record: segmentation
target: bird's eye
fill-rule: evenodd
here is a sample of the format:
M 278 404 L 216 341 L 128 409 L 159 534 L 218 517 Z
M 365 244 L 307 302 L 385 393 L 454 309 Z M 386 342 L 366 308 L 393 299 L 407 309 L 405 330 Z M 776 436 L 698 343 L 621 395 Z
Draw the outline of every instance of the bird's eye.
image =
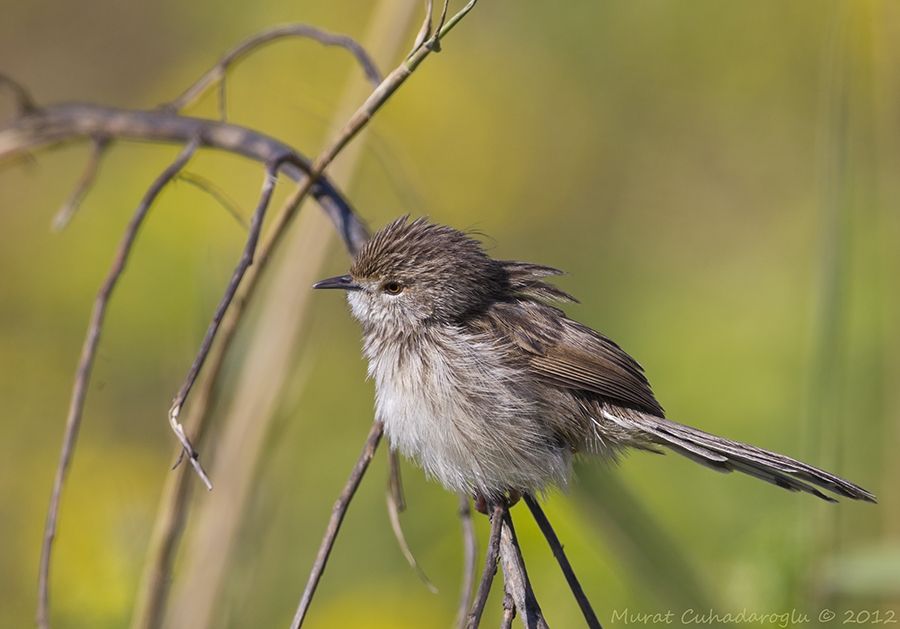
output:
M 389 294 L 393 295 L 397 295 L 401 293 L 403 289 L 402 285 L 396 281 L 389 281 L 384 283 L 382 287 L 383 291 Z

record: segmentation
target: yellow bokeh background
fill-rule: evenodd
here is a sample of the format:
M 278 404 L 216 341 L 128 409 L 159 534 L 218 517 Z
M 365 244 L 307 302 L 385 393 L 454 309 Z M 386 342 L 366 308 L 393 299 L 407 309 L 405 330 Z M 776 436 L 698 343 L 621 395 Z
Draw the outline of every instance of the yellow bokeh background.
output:
M 900 290 L 900 77 L 900 6 L 883 0 L 564 2 L 483 0 L 375 117 L 345 192 L 365 221 L 375 228 L 405 212 L 485 233 L 491 254 L 565 268 L 559 285 L 582 300 L 568 314 L 612 336 L 642 363 L 671 418 L 805 459 L 859 483 L 879 496 L 880 504 L 826 504 L 743 477 L 719 475 L 676 457 L 635 454 L 616 467 L 585 460 L 569 493 L 551 493 L 545 506 L 605 626 L 617 626 L 613 613 L 701 609 L 757 612 L 900 611 L 900 458 Z M 158 199 L 110 308 L 62 510 L 52 577 L 53 620 L 59 627 L 120 627 L 129 624 L 160 494 L 172 463 L 173 440 L 165 416 L 240 252 L 245 232 L 216 201 L 185 183 L 174 183 Z M 125 225 L 147 187 L 178 150 L 172 146 L 115 143 L 78 215 L 64 233 L 50 233 L 51 217 L 70 192 L 89 154 L 85 144 L 44 152 L 0 169 L 0 516 L 0 627 L 26 627 L 33 622 L 40 540 L 75 367 L 92 302 Z M 361 447 L 372 416 L 372 388 L 359 353 L 359 331 L 336 294 L 309 298 L 296 354 L 252 475 L 209 625 L 217 628 L 288 625 L 333 503 Z M 384 50 L 408 50 L 418 26 L 420 3 L 402 0 L 279 2 L 0 2 L 0 71 L 27 85 L 39 103 L 82 101 L 147 109 L 173 98 L 229 47 L 263 27 L 296 20 L 366 40 L 377 17 L 397 13 L 398 33 Z M 381 451 L 352 506 L 309 617 L 307 627 L 449 627 L 455 614 L 462 561 L 455 498 L 404 463 L 408 508 L 402 518 L 411 546 L 440 593 L 430 594 L 402 559 L 383 506 L 387 465 Z M 313 157 L 332 139 L 335 113 L 348 84 L 366 91 L 362 74 L 345 52 L 306 41 L 286 41 L 263 49 L 236 68 L 228 82 L 228 120 L 267 132 Z M 537 595 L 552 626 L 580 626 L 581 616 L 542 538 L 523 507 L 513 511 Z M 221 185 L 247 216 L 255 204 L 263 169 L 245 160 L 202 150 L 189 168 Z M 334 238 L 320 275 L 343 273 L 348 258 Z M 242 335 L 228 364 L 221 407 L 251 338 Z M 213 460 L 222 425 L 214 419 L 203 452 Z M 496 586 L 484 622 L 498 623 L 501 594 Z M 176 598 L 188 573 L 182 553 L 172 582 Z M 215 117 L 216 103 L 208 96 L 189 113 Z M 383 72 L 402 58 L 373 51 Z M 3 121 L 15 114 L 5 91 Z M 186 546 L 201 532 L 189 522 Z M 210 498 L 196 490 L 192 510 Z M 487 524 L 476 521 L 483 551 Z

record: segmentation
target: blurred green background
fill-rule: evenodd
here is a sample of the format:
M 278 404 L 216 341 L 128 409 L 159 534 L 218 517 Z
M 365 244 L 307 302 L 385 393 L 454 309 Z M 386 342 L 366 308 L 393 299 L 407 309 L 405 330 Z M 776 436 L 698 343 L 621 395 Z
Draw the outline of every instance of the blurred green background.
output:
M 617 469 L 586 461 L 571 492 L 551 495 L 545 505 L 602 620 L 613 627 L 612 613 L 700 610 L 818 613 L 819 609 L 900 611 L 900 411 L 900 292 L 900 177 L 900 5 L 889 1 L 633 2 L 483 0 L 374 119 L 346 193 L 373 228 L 405 212 L 486 233 L 493 255 L 550 264 L 569 272 L 558 283 L 583 301 L 568 313 L 615 338 L 642 363 L 671 418 L 796 456 L 847 477 L 878 494 L 881 504 L 826 504 L 743 477 L 718 475 L 677 457 L 634 454 Z M 244 232 L 212 199 L 183 182 L 167 189 L 154 209 L 110 309 L 62 513 L 52 581 L 53 614 L 58 627 L 122 627 L 129 623 L 162 485 L 172 463 L 173 440 L 164 416 L 240 251 Z M 52 235 L 48 225 L 82 170 L 88 147 L 70 146 L 0 169 L 0 399 L 0 627 L 32 624 L 40 538 L 72 380 L 91 304 L 129 215 L 176 148 L 121 143 L 112 149 L 83 208 L 66 232 Z M 359 354 L 359 332 L 340 298 L 318 294 L 308 299 L 283 392 L 252 456 L 232 547 L 217 549 L 226 562 L 209 627 L 287 626 L 333 503 L 363 442 L 372 414 L 372 387 Z M 10 2 L 0 2 L 0 69 L 28 86 L 40 103 L 79 100 L 146 109 L 174 97 L 221 53 L 257 29 L 296 20 L 368 40 L 382 32 L 381 50 L 407 51 L 418 26 L 420 3 L 302 2 Z M 455 498 L 405 464 L 408 509 L 403 519 L 411 546 L 441 592 L 430 595 L 406 564 L 391 533 L 384 505 L 386 462 L 382 451 L 356 498 L 309 617 L 308 627 L 448 627 L 454 618 L 462 563 Z M 263 50 L 236 69 L 228 85 L 230 120 L 271 133 L 313 156 L 325 146 L 345 85 L 366 86 L 345 53 L 291 40 Z M 523 507 L 513 511 L 538 597 L 552 626 L 580 626 L 580 615 L 542 538 Z M 189 168 L 222 185 L 247 214 L 254 205 L 262 170 L 242 159 L 203 152 Z M 178 613 L 190 598 L 190 549 L 197 539 L 215 539 L 217 522 L 191 522 L 174 581 L 172 627 L 189 626 Z M 307 277 L 344 272 L 348 258 L 334 239 L 323 266 L 299 257 L 297 291 L 309 291 Z M 223 422 L 214 421 L 202 452 L 214 460 Z M 228 366 L 233 379 L 252 344 L 246 334 Z M 221 475 L 214 494 L 226 502 L 241 493 Z M 500 591 L 496 586 L 485 623 L 499 620 Z M 214 99 L 206 98 L 191 113 L 215 116 Z M 374 51 L 384 72 L 400 59 Z M 192 516 L 212 497 L 195 491 Z M 255 364 L 256 378 L 269 379 L 265 364 Z M 487 525 L 478 519 L 482 550 Z M 388 37 L 378 19 L 396 26 Z M 14 115 L 6 97 L 2 117 Z

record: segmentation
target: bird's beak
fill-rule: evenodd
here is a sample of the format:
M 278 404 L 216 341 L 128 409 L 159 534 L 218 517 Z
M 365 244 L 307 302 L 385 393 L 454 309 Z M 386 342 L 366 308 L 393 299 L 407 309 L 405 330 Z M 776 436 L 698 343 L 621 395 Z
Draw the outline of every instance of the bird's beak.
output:
M 359 290 L 362 288 L 356 283 L 355 283 L 350 275 L 341 275 L 322 280 L 313 285 L 313 289 L 332 289 L 355 290 Z

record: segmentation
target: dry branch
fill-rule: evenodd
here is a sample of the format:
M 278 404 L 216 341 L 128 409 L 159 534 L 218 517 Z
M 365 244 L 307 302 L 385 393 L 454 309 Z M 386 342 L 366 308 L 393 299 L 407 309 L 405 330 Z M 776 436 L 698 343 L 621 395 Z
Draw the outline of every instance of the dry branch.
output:
M 478 627 L 489 595 L 493 579 L 496 573 L 500 547 L 501 533 L 503 526 L 503 517 L 506 512 L 506 505 L 497 503 L 490 514 L 491 520 L 491 526 L 489 540 L 486 553 L 485 564 L 478 590 L 474 600 L 474 603 L 466 624 L 467 629 L 474 629 Z
M 301 599 L 291 625 L 291 629 L 299 629 L 304 620 L 319 582 L 323 573 L 340 528 L 350 503 L 374 455 L 383 434 L 383 422 L 375 420 L 370 430 L 366 443 L 358 461 L 354 466 L 342 492 L 333 507 L 331 516 Z
M 503 569 L 506 591 L 512 598 L 516 609 L 526 629 L 549 629 L 547 625 L 529 580 L 522 553 L 518 543 L 511 515 L 507 509 L 503 516 L 503 523 L 500 542 L 500 562 Z
M 327 46 L 337 46 L 345 49 L 353 55 L 369 81 L 376 86 L 381 82 L 382 77 L 374 61 L 364 47 L 349 36 L 331 33 L 306 24 L 287 24 L 274 27 L 255 34 L 246 39 L 220 58 L 215 65 L 204 74 L 178 97 L 163 107 L 175 111 L 181 111 L 195 102 L 213 85 L 218 82 L 220 86 L 219 103 L 221 120 L 226 120 L 224 92 L 225 81 L 228 69 L 240 60 L 265 45 L 284 38 L 308 38 Z
M 561 569 L 584 616 L 587 625 L 592 629 L 602 629 L 601 625 L 570 564 L 560 541 L 541 507 L 534 497 L 526 494 L 524 499 L 534 518 L 545 537 Z
M 84 103 L 66 103 L 43 106 L 17 118 L 0 130 L 0 161 L 17 157 L 28 152 L 86 138 L 107 137 L 112 141 L 118 140 L 186 144 L 196 139 L 200 147 L 230 152 L 264 164 L 281 162 L 280 172 L 297 181 L 303 180 L 311 169 L 310 161 L 292 146 L 265 134 L 239 125 L 183 115 L 163 110 L 131 110 Z M 348 248 L 357 249 L 367 239 L 367 232 L 347 200 L 325 176 L 317 175 L 309 190 L 329 216 Z
M 71 195 L 61 207 L 53 219 L 52 228 L 57 231 L 64 229 L 77 211 L 82 201 L 89 191 L 97 176 L 100 164 L 109 144 L 109 138 L 102 136 L 93 138 L 91 153 L 84 171 Z
M 57 522 L 63 484 L 70 464 L 83 414 L 84 402 L 108 304 L 112 293 L 124 269 L 140 228 L 151 206 L 162 190 L 181 170 L 197 149 L 198 141 L 191 141 L 179 154 L 175 160 L 157 178 L 150 187 L 129 222 L 110 269 L 96 297 L 76 374 L 64 434 L 62 447 L 54 480 L 44 533 L 39 569 L 38 604 L 36 622 L 43 629 L 49 627 L 49 574 L 53 543 L 57 528 Z

